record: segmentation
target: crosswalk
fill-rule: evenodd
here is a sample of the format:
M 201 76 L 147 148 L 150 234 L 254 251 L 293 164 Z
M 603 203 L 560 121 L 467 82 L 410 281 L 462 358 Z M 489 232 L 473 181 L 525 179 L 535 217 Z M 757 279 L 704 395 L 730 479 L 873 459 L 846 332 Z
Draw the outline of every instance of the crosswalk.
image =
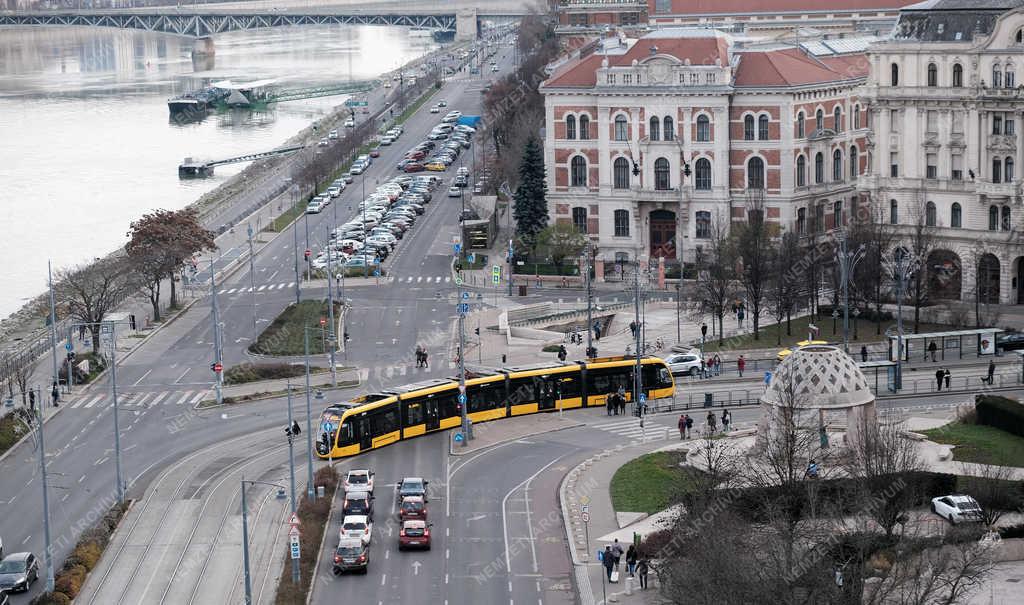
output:
M 673 436 L 678 436 L 678 429 L 676 425 L 670 426 L 658 423 L 654 417 L 646 417 L 642 428 L 640 424 L 640 419 L 635 417 L 624 417 L 620 420 L 595 423 L 588 426 L 629 439 L 638 439 L 642 438 L 651 439 L 663 439 Z M 750 428 L 757 424 L 753 422 L 746 422 L 742 423 L 734 423 L 733 429 Z M 675 422 L 679 414 L 670 414 L 662 417 L 670 422 Z M 696 434 L 698 430 L 696 423 L 692 433 Z
M 452 282 L 452 275 L 444 275 L 440 276 L 405 276 L 393 278 L 393 282 L 397 284 L 447 284 Z M 272 284 L 257 285 L 254 292 L 266 292 L 287 290 L 295 287 L 295 281 L 290 282 L 283 282 Z M 253 293 L 254 289 L 252 287 L 234 287 L 221 289 L 220 293 L 226 295 Z
M 276 284 L 267 284 L 256 286 L 255 291 L 258 292 L 280 290 L 295 287 L 295 281 L 292 282 L 283 282 Z M 249 293 L 253 292 L 253 287 L 239 287 L 237 288 L 230 288 L 222 290 L 222 293 L 227 295 L 239 293 Z
M 413 377 L 429 373 L 449 375 L 444 373 L 457 371 L 459 365 L 450 359 L 436 361 L 431 359 L 429 368 L 419 368 L 412 364 L 394 365 L 395 364 L 377 366 L 363 367 L 359 369 L 360 380 L 364 383 L 371 380 L 378 382 L 390 380 L 396 380 L 406 376 Z
M 205 399 L 210 391 L 206 389 L 198 390 L 172 391 L 143 392 L 139 393 L 127 392 L 118 394 L 118 404 L 122 406 L 151 408 L 159 405 L 170 406 L 192 406 Z M 66 407 L 73 409 L 83 409 L 102 408 L 113 404 L 113 396 L 109 393 L 87 393 L 65 403 Z
M 403 283 L 410 284 L 415 283 L 432 284 L 449 283 L 453 280 L 450 275 L 445 276 L 413 276 L 399 277 L 395 279 L 395 283 Z

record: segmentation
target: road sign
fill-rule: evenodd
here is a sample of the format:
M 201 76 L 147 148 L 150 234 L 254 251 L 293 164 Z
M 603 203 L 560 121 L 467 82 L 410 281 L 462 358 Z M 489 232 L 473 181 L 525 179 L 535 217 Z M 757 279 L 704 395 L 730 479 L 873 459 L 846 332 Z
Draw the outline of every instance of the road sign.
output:
M 460 277 L 456 277 L 454 281 L 457 286 L 461 286 L 463 283 L 463 279 Z
M 458 254 L 461 250 L 461 245 L 460 243 L 457 243 L 453 244 L 453 250 L 455 254 Z
M 588 504 L 584 504 L 581 508 L 582 513 L 584 513 L 589 514 L 589 506 Z
M 469 300 L 470 296 L 470 293 L 468 292 L 463 292 L 462 295 L 462 299 L 465 300 Z
M 220 373 L 223 369 L 223 365 L 219 362 L 215 362 L 212 366 L 212 370 L 216 373 Z
M 459 385 L 458 388 L 459 392 L 464 394 L 466 392 L 466 388 L 465 385 Z
M 65 344 L 65 349 L 70 352 L 71 351 L 73 350 L 73 347 L 72 343 L 69 342 Z
M 467 261 L 472 264 L 473 263 L 475 262 L 475 255 L 474 253 L 470 253 L 467 257 Z
M 581 513 L 581 518 L 584 523 L 589 523 L 590 517 L 590 516 L 588 512 L 585 512 Z
M 459 393 L 458 398 L 458 402 L 461 404 L 465 404 L 467 399 L 465 393 Z
M 468 314 L 469 307 L 468 303 L 459 303 L 457 306 L 457 311 L 460 315 L 464 315 Z
M 293 526 L 293 528 L 296 532 L 297 536 L 297 529 L 300 524 L 300 520 L 296 513 L 292 513 L 289 519 L 289 524 Z
M 345 101 L 345 107 L 364 107 L 368 106 L 368 101 L 363 101 L 351 99 Z
M 325 317 L 321 317 L 319 320 L 320 327 L 321 326 L 325 326 L 327 322 L 327 320 Z
M 639 396 L 639 403 L 642 403 L 640 404 L 646 403 L 647 398 L 645 394 L 641 393 Z
M 464 438 L 462 433 L 460 432 L 456 432 L 454 436 L 454 439 L 456 443 L 460 443 L 462 442 Z
M 376 269 L 374 272 L 374 276 L 376 277 L 380 277 L 381 276 L 381 272 L 380 269 Z
M 291 559 L 295 560 L 300 558 L 300 543 L 298 535 L 291 535 L 290 538 L 290 553 Z
M 598 549 L 597 554 L 597 558 L 599 562 L 603 562 L 604 555 L 604 551 Z

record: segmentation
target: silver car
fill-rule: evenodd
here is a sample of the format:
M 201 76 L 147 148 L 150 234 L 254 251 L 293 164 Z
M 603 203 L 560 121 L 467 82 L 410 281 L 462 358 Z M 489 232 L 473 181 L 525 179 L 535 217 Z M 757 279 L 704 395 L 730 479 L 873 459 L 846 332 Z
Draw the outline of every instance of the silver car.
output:
M 7 591 L 27 591 L 34 582 L 38 579 L 39 571 L 38 559 L 31 553 L 25 551 L 8 555 L 0 563 L 0 592 Z

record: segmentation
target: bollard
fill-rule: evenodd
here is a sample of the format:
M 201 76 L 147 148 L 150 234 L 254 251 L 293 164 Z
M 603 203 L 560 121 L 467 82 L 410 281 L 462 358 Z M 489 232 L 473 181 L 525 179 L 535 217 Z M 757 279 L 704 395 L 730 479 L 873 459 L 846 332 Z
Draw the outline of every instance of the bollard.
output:
M 635 578 L 631 577 L 627 575 L 625 579 L 624 586 L 625 584 L 625 590 L 624 594 L 628 596 L 633 595 L 633 586 Z

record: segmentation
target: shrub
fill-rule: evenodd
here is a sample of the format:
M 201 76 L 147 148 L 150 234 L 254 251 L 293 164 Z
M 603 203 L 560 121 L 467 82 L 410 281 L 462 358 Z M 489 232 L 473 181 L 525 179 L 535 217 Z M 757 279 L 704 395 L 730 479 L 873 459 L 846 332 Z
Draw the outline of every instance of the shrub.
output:
M 991 395 L 977 395 L 976 400 L 977 423 L 990 426 L 1009 432 L 1020 437 L 1024 437 L 1024 406 L 1019 401 L 1003 397 Z
M 34 598 L 31 602 L 32 605 L 71 605 L 72 600 L 69 596 L 61 592 L 54 592 L 52 593 L 43 593 Z
M 76 559 L 86 570 L 90 571 L 95 568 L 102 554 L 102 549 L 100 545 L 95 542 L 90 541 L 79 544 L 74 550 L 72 554 Z
M 999 533 L 1003 539 L 1024 538 L 1024 524 L 1017 524 L 1015 525 L 998 528 Z
M 77 596 L 88 573 L 85 567 L 81 565 L 75 565 L 67 569 L 62 570 L 55 578 L 55 592 L 63 593 L 73 599 Z
M 224 379 L 227 384 L 241 384 L 255 381 L 296 377 L 304 375 L 304 366 L 285 363 L 266 363 L 262 364 L 244 363 L 228 368 L 224 373 Z

